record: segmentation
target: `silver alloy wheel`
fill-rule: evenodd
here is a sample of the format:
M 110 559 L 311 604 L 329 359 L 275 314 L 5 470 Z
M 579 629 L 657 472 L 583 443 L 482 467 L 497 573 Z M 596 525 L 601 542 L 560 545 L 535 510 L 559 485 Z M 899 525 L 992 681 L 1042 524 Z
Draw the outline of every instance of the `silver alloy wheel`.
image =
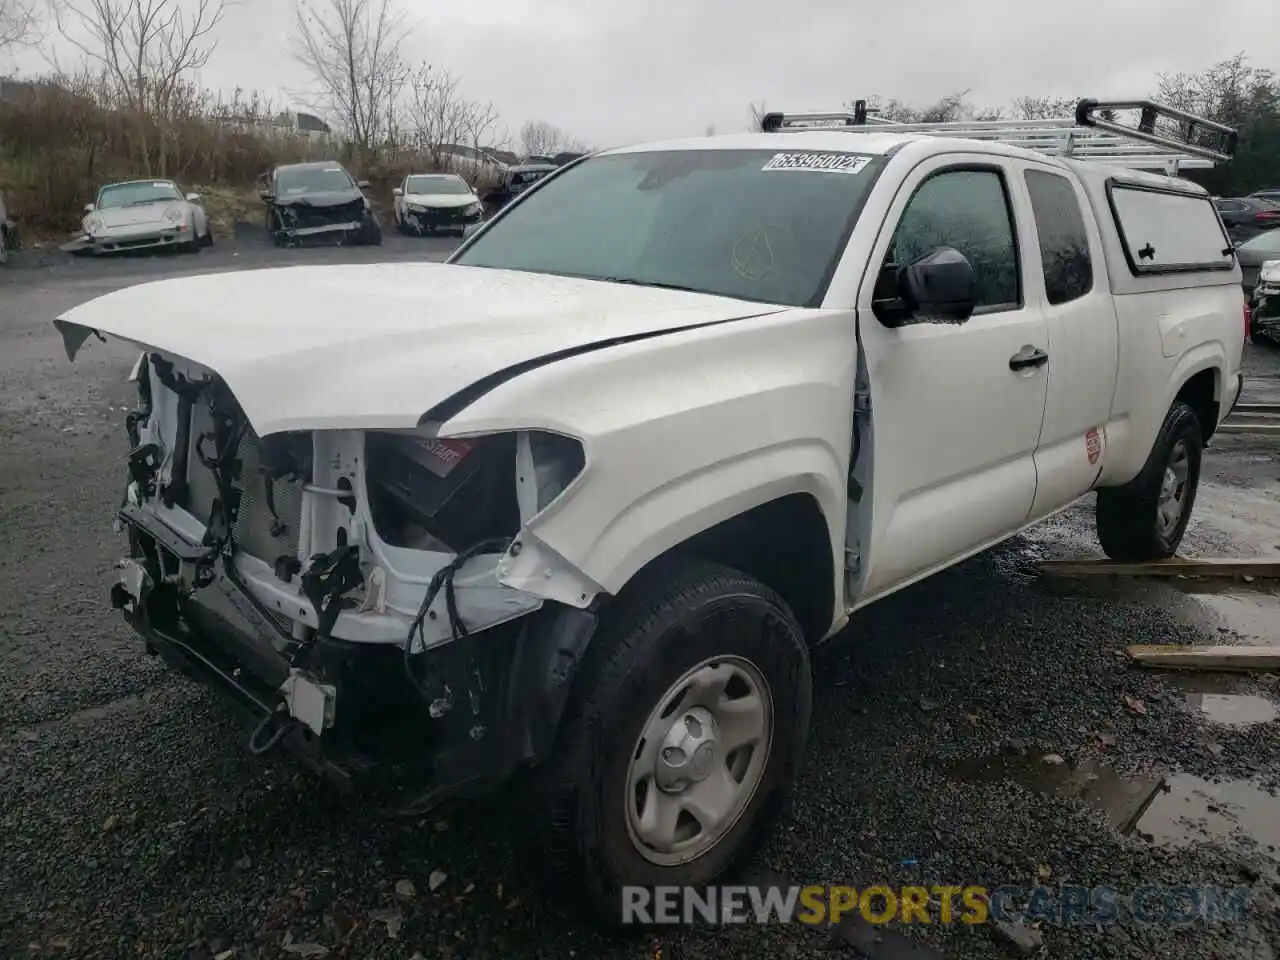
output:
M 774 722 L 773 702 L 767 682 L 757 666 L 737 656 L 711 658 L 691 668 L 665 692 L 647 720 L 633 750 L 627 776 L 626 822 L 634 846 L 648 861 L 661 866 L 676 866 L 703 856 L 732 829 L 750 803 L 762 779 L 769 758 Z
M 1185 509 L 1189 463 L 1187 448 L 1185 440 L 1178 440 L 1172 448 L 1163 476 L 1158 498 L 1156 523 L 1159 533 L 1166 537 L 1171 535 L 1176 529 Z

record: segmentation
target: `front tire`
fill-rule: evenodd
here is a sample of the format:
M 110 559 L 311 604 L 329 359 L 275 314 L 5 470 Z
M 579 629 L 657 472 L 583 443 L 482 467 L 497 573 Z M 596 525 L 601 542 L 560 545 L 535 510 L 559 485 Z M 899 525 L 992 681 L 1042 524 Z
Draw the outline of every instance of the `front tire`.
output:
M 1198 487 L 1203 447 L 1203 431 L 1196 413 L 1185 402 L 1175 401 L 1165 418 L 1146 464 L 1134 480 L 1122 487 L 1099 489 L 1096 508 L 1096 525 L 1101 546 L 1110 559 L 1123 562 L 1144 562 L 1169 558 L 1177 552 L 1191 515 Z
M 701 886 L 711 883 L 751 855 L 788 799 L 807 740 L 812 701 L 810 660 L 804 635 L 792 612 L 774 592 L 751 577 L 715 564 L 692 562 L 646 576 L 626 590 L 607 613 L 583 663 L 559 733 L 555 752 L 539 774 L 551 879 L 598 923 L 611 927 L 623 922 L 623 886 Z

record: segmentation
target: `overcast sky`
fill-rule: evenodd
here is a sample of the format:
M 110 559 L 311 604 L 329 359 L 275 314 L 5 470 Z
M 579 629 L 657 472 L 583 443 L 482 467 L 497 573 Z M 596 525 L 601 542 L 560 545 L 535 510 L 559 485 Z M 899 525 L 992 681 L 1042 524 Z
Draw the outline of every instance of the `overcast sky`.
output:
M 743 130 L 748 120 L 748 103 L 763 101 L 772 109 L 829 110 L 858 97 L 878 96 L 924 103 L 967 87 L 974 103 L 1006 106 L 1015 95 L 1124 97 L 1150 94 L 1157 73 L 1199 70 L 1244 50 L 1254 65 L 1280 69 L 1280 0 L 1038 0 L 906 0 L 856 4 L 839 0 L 402 0 L 412 30 L 404 48 L 412 59 L 445 66 L 459 76 L 466 96 L 495 103 L 513 137 L 527 118 L 544 119 L 599 147 L 652 138 Z M 241 0 L 229 6 L 202 80 L 218 88 L 258 88 L 285 103 L 308 79 L 286 53 L 293 26 L 294 0 Z M 40 62 L 28 54 L 20 63 L 25 73 L 38 70 Z

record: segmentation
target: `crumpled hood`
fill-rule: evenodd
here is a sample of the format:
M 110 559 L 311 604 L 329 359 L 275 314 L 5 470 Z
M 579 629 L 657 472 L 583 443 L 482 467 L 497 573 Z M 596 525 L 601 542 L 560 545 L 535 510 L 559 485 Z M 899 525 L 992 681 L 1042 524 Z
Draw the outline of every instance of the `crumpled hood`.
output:
M 445 194 L 408 194 L 404 198 L 406 204 L 445 209 L 470 206 L 478 202 L 478 197 L 471 195 Z
M 279 206 L 287 206 L 314 207 L 318 208 L 338 206 L 353 203 L 364 198 L 360 191 L 351 191 L 334 191 L 300 194 L 295 196 L 283 195 L 276 198 L 273 202 Z
M 415 427 L 427 411 L 483 378 L 566 351 L 683 328 L 778 312 L 786 308 L 717 296 L 544 275 L 433 263 L 387 263 L 288 267 L 178 278 L 128 287 L 81 304 L 55 319 L 71 359 L 93 330 L 192 361 L 218 373 L 234 394 L 259 436 L 286 430 Z

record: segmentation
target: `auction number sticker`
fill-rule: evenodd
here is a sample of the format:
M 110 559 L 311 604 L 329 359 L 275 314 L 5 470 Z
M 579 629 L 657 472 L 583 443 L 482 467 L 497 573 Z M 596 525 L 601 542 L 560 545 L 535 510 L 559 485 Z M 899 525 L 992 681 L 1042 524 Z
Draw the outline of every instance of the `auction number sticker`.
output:
M 862 171 L 872 159 L 870 156 L 844 153 L 777 153 L 762 166 L 762 171 L 792 171 L 825 172 L 848 174 L 856 174 Z

